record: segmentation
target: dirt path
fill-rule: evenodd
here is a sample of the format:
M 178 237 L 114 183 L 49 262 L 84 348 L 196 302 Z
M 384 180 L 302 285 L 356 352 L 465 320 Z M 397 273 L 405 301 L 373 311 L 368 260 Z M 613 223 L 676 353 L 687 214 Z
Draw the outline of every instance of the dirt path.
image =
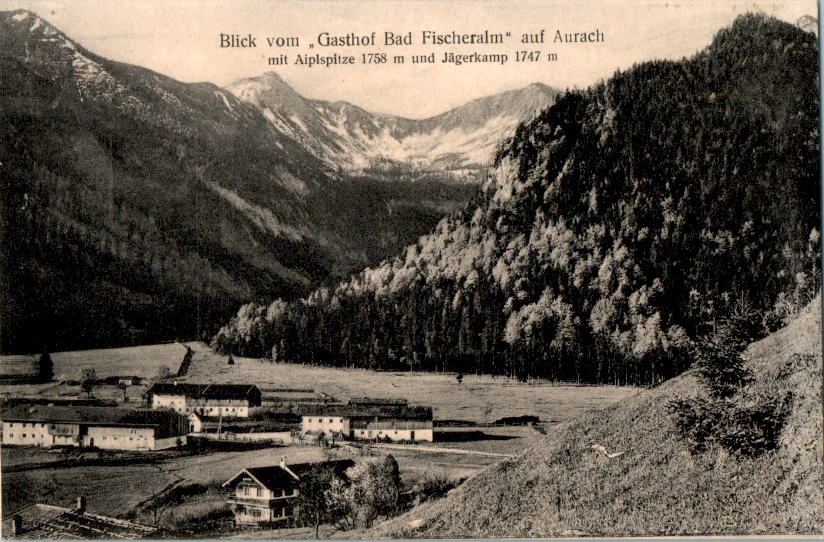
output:
M 387 444 L 371 444 L 368 446 L 375 448 L 394 449 L 408 451 L 418 451 L 434 453 L 447 453 L 484 456 L 490 457 L 509 458 L 516 457 L 512 454 L 508 454 L 471 450 L 429 446 L 415 445 Z

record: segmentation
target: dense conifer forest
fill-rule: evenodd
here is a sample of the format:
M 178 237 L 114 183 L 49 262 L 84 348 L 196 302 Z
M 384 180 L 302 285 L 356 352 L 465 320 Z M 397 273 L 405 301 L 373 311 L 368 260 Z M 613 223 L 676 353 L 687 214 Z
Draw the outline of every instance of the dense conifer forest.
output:
M 744 343 L 779 327 L 819 289 L 819 215 L 818 50 L 815 35 L 762 15 L 745 15 L 717 34 L 710 46 L 689 60 L 645 62 L 582 91 L 570 91 L 533 121 L 522 125 L 501 147 L 482 193 L 462 212 L 442 220 L 434 231 L 398 256 L 330 288 L 321 288 L 300 301 L 245 305 L 212 341 L 222 351 L 273 358 L 281 361 L 392 370 L 449 370 L 588 382 L 652 385 L 687 368 L 690 341 L 724 327 Z

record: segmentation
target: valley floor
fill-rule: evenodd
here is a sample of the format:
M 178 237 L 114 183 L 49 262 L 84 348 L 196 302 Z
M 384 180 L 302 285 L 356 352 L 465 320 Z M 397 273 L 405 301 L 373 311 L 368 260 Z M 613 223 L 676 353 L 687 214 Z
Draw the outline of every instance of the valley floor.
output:
M 639 388 L 582 386 L 544 382 L 523 383 L 500 377 L 466 375 L 460 384 L 452 374 L 378 372 L 271 363 L 266 360 L 237 357 L 233 366 L 202 343 L 189 343 L 195 352 L 189 371 L 180 381 L 200 383 L 255 383 L 264 393 L 279 388 L 310 388 L 341 401 L 360 396 L 405 398 L 414 404 L 433 405 L 436 420 L 463 420 L 463 426 L 436 427 L 435 442 L 424 445 L 407 445 L 389 448 L 338 446 L 330 452 L 311 445 L 286 445 L 236 451 L 211 450 L 198 455 L 174 450 L 159 452 L 95 452 L 75 450 L 62 451 L 25 447 L 2 447 L 3 483 L 3 514 L 10 514 L 36 502 L 70 506 L 78 495 L 85 495 L 90 512 L 133 519 L 150 525 L 156 520 L 144 505 L 175 486 L 202 485 L 208 490 L 164 512 L 163 522 L 179 525 L 225 507 L 225 495 L 218 486 L 243 468 L 270 465 L 285 457 L 288 463 L 322 460 L 330 454 L 341 458 L 390 453 L 397 459 L 403 482 L 410 483 L 423 475 L 442 474 L 455 481 L 466 479 L 508 457 L 520 454 L 542 435 L 533 427 L 495 427 L 491 422 L 507 416 L 538 415 L 542 427 L 548 427 L 639 393 Z M 89 357 L 62 353 L 59 361 L 66 370 L 88 366 L 89 359 L 99 364 L 98 374 L 130 374 L 123 358 L 146 359 L 157 350 L 170 360 L 186 349 L 174 345 L 148 351 L 115 349 L 109 357 L 107 350 L 91 351 Z M 19 394 L 53 398 L 87 397 L 74 383 L 53 383 L 40 385 L 0 386 L 0 395 L 8 397 Z M 112 384 L 94 387 L 92 397 L 123 402 L 123 392 Z M 146 384 L 130 386 L 126 393 L 129 406 L 141 405 Z M 142 371 L 148 375 L 158 363 Z

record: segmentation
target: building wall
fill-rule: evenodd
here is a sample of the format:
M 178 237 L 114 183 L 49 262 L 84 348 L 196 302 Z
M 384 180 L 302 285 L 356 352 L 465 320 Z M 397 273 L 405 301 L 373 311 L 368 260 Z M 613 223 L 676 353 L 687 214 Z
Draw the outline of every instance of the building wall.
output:
M 152 408 L 166 409 L 170 408 L 181 414 L 189 414 L 193 412 L 207 416 L 240 417 L 249 417 L 249 400 L 222 399 L 196 399 L 182 395 L 152 394 Z
M 87 434 L 83 436 L 82 442 L 84 446 L 93 446 L 103 449 L 134 450 L 151 450 L 155 449 L 154 429 L 150 428 L 117 427 L 95 426 L 89 426 Z
M 249 407 L 248 402 L 237 402 L 230 404 L 222 404 L 225 402 L 217 402 L 207 401 L 187 405 L 187 412 L 196 412 L 201 415 L 213 417 L 223 416 L 224 418 L 239 417 L 249 417 Z
M 9 445 L 29 445 L 49 447 L 54 445 L 54 436 L 50 434 L 49 428 L 49 424 L 37 422 L 3 422 L 2 443 Z M 69 441 L 74 440 L 69 434 Z
M 174 395 L 152 394 L 152 403 L 151 407 L 154 409 L 168 409 L 170 408 L 181 414 L 187 414 L 186 395 Z
M 314 415 L 312 416 L 302 416 L 301 430 L 304 434 L 310 431 L 322 431 L 328 435 L 334 432 L 342 433 L 348 437 L 351 431 L 350 420 L 347 418 L 332 416 L 320 416 Z
M 433 442 L 433 431 L 430 427 L 423 429 L 354 429 L 354 439 L 383 439 L 388 438 L 394 441 Z
M 2 443 L 8 445 L 29 445 L 45 447 L 58 446 L 76 446 L 87 447 L 92 446 L 102 449 L 125 450 L 150 450 L 171 448 L 177 446 L 178 437 L 185 443 L 186 436 L 176 436 L 163 439 L 155 439 L 155 432 L 154 428 L 128 427 L 87 426 L 86 434 L 80 435 L 80 424 L 54 424 L 35 422 L 3 422 Z M 54 435 L 53 426 L 75 429 L 69 434 L 65 431 Z
M 200 433 L 202 430 L 202 422 L 199 417 L 193 414 L 190 414 L 187 419 L 188 419 L 189 428 L 188 433 Z
M 277 488 L 272 490 L 262 487 L 252 480 L 243 480 L 235 487 L 235 497 L 243 502 L 231 503 L 236 524 L 254 524 L 263 522 L 282 521 L 286 524 L 293 523 L 296 513 L 295 498 L 298 492 L 296 488 Z

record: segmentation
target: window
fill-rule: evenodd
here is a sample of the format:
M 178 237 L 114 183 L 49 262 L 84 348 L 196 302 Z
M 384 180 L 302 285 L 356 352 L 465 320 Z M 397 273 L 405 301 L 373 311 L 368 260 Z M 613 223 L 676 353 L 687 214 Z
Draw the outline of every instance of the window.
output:
M 23 438 L 26 438 L 27 435 L 24 433 L 22 435 Z
M 262 497 L 263 493 L 261 489 L 260 488 L 256 488 L 255 490 L 257 498 L 258 497 Z
M 249 489 L 251 489 L 247 486 L 244 486 L 243 489 L 243 495 L 249 496 Z
M 332 419 L 329 419 L 329 422 L 330 424 L 334 422 L 333 421 Z

